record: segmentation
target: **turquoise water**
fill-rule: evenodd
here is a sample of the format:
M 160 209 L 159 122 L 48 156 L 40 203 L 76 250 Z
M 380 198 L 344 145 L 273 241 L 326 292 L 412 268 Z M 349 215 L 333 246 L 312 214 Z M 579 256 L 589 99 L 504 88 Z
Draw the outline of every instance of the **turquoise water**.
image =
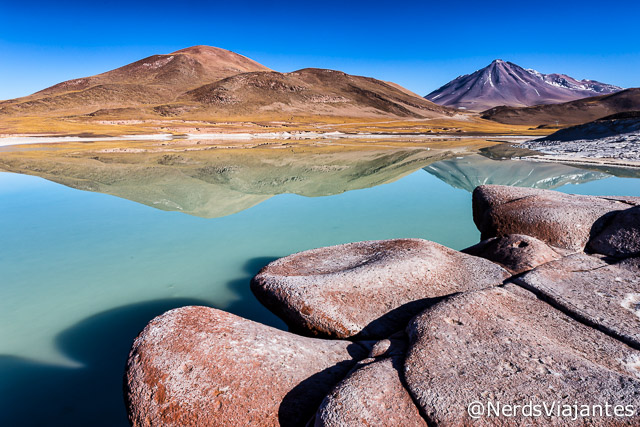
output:
M 446 183 L 475 182 L 500 183 L 498 161 L 486 166 L 486 159 L 475 161 L 473 157 L 461 162 L 455 160 L 434 164 L 435 170 L 421 169 L 393 183 L 331 196 L 311 198 L 284 193 L 231 216 L 207 219 L 158 209 L 108 195 L 76 190 L 37 177 L 0 172 L 0 410 L 0 425 L 23 425 L 108 426 L 127 425 L 121 390 L 123 369 L 131 341 L 150 319 L 168 309 L 189 304 L 205 304 L 281 328 L 285 326 L 252 298 L 248 285 L 251 277 L 270 260 L 306 249 L 361 240 L 413 237 L 427 238 L 458 250 L 478 242 L 479 235 L 471 219 L 471 193 Z M 558 190 L 572 193 L 640 196 L 640 181 L 572 168 L 559 181 L 557 168 L 533 167 L 541 177 L 521 186 L 563 185 Z M 491 178 L 482 175 L 482 170 L 490 171 Z

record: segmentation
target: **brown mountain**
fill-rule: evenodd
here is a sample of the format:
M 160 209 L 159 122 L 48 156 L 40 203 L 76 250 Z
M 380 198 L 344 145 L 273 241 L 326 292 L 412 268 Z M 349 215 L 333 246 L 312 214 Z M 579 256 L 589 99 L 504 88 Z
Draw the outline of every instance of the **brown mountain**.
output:
M 351 75 L 339 71 L 308 68 L 289 73 L 267 72 L 243 73 L 197 88 L 178 97 L 178 103 L 160 106 L 155 109 L 164 115 L 173 115 L 175 111 L 188 110 L 193 113 L 207 113 L 207 115 L 256 115 L 265 116 L 285 114 L 352 117 L 365 116 L 389 116 L 419 118 L 428 117 L 440 117 L 454 114 L 455 110 L 440 106 L 400 89 L 395 85 L 371 78 Z
M 415 118 L 447 117 L 455 114 L 455 110 L 436 105 L 396 85 L 371 78 L 349 75 L 338 71 L 314 69 L 305 69 L 289 73 L 277 73 L 250 59 L 226 50 L 205 46 L 196 46 L 165 55 L 155 55 L 111 71 L 94 76 L 66 81 L 26 97 L 0 102 L 0 116 L 11 117 L 21 116 L 56 117 L 80 116 L 84 117 L 105 116 L 124 119 L 176 117 L 206 120 L 218 117 L 261 117 L 287 119 L 294 114 L 304 116 L 319 116 Z
M 513 63 L 497 59 L 486 67 L 468 75 L 461 76 L 429 94 L 425 98 L 441 105 L 475 111 L 481 111 L 494 107 L 503 105 L 520 107 L 569 101 L 591 96 L 613 93 L 623 89 L 615 86 L 591 80 L 578 80 L 563 74 L 544 74 L 531 69 L 525 69 Z
M 165 87 L 173 91 L 180 92 L 206 83 L 215 81 L 244 72 L 261 71 L 270 71 L 270 69 L 250 59 L 231 51 L 209 46 L 195 46 L 164 55 L 154 55 L 116 69 L 91 77 L 71 80 L 57 84 L 34 94 L 36 96 L 58 94 L 70 91 L 77 91 L 98 85 L 123 84 L 133 84 Z
M 116 69 L 94 76 L 71 80 L 60 83 L 28 96 L 0 103 L 0 113 L 24 115 L 61 112 L 74 114 L 91 112 L 99 108 L 121 108 L 166 102 L 172 100 L 178 95 L 190 89 L 240 73 L 258 71 L 270 71 L 270 69 L 248 58 L 227 50 L 206 46 L 195 46 L 164 55 L 154 55 Z
M 551 124 L 574 125 L 584 123 L 617 113 L 640 110 L 640 88 L 631 88 L 612 94 L 586 98 L 558 104 L 540 105 L 522 108 L 512 107 L 496 107 L 482 113 L 482 118 L 506 124 L 545 125 Z

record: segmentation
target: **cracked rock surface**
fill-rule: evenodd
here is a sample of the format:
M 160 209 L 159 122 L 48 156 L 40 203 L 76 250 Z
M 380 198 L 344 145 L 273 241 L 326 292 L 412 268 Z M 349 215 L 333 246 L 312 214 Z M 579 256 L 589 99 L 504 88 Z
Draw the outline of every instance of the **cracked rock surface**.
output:
M 463 420 L 469 420 L 466 406 L 475 401 L 508 402 L 512 404 L 524 404 L 531 400 L 535 402 L 549 402 L 561 400 L 572 404 L 576 401 L 586 404 L 605 402 L 640 405 L 640 353 L 594 329 L 579 323 L 519 287 L 510 284 L 503 287 L 456 295 L 428 309 L 411 321 L 407 329 L 411 342 L 404 366 L 405 376 L 409 389 L 431 422 L 437 425 L 460 425 Z M 542 418 L 527 425 L 573 425 L 571 420 Z M 478 425 L 492 425 L 500 420 L 485 419 Z
M 575 254 L 541 266 L 517 279 L 518 283 L 542 295 L 563 310 L 635 347 L 640 350 L 640 269 L 631 268 L 627 265 L 610 264 L 599 258 L 583 254 Z
M 563 253 L 570 253 L 570 251 L 554 248 L 539 240 L 533 237 L 520 234 L 511 234 L 504 236 L 491 238 L 483 241 L 462 251 L 471 255 L 483 257 L 491 261 L 498 263 L 510 271 L 515 274 L 521 273 L 532 269 L 539 265 L 561 258 Z

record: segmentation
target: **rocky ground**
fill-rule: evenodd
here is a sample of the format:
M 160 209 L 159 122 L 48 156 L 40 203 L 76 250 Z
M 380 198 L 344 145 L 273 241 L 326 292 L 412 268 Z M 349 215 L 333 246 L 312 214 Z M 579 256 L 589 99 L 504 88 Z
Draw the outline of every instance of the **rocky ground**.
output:
M 640 161 L 640 151 L 637 147 L 640 143 L 640 113 L 634 117 L 618 118 L 606 118 L 560 130 L 546 137 L 521 144 L 522 148 L 539 151 L 545 154 L 555 156 L 564 156 L 593 159 L 614 159 L 636 161 Z
M 362 242 L 312 250 L 289 256 L 269 264 L 252 280 L 251 287 L 258 299 L 289 324 L 290 332 L 273 329 L 210 307 L 184 307 L 170 311 L 151 321 L 134 342 L 126 369 L 125 391 L 130 420 L 134 426 L 235 425 L 397 426 L 466 425 L 639 425 L 640 416 L 640 198 L 576 196 L 549 191 L 500 186 L 480 186 L 473 193 L 473 216 L 484 241 L 460 253 L 429 241 L 413 239 Z

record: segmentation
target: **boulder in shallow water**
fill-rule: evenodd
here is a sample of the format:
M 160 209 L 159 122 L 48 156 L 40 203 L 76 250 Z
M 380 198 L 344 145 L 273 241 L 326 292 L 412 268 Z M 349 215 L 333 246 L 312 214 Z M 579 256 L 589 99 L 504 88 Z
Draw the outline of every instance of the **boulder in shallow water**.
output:
M 256 323 L 213 308 L 190 306 L 170 311 L 152 320 L 135 340 L 127 365 L 125 390 L 130 420 L 133 426 L 303 425 L 311 419 L 325 396 L 347 373 L 357 360 L 366 357 L 368 350 L 358 344 L 345 341 L 330 341 L 299 336 Z
M 621 201 L 598 197 L 566 194 L 548 190 L 487 185 L 477 187 L 473 193 L 473 217 L 483 240 L 493 237 L 514 234 L 522 234 L 534 237 L 552 246 L 575 251 L 582 251 L 591 237 L 599 232 L 613 212 L 629 208 L 629 204 Z
M 251 288 L 258 299 L 269 309 L 284 320 L 293 331 L 311 335 L 335 337 L 384 338 L 405 327 L 408 320 L 441 297 L 463 291 L 476 290 L 501 284 L 510 275 L 507 271 L 492 262 L 455 251 L 433 242 L 419 239 L 394 239 L 396 240 L 369 241 L 315 249 L 295 254 L 276 260 L 261 270 L 251 283 Z
M 478 420 L 472 420 L 467 411 L 471 402 L 480 402 L 486 410 L 487 402 L 515 405 L 551 403 L 589 405 L 631 405 L 640 409 L 640 352 L 595 329 L 580 323 L 538 299 L 531 293 L 514 285 L 508 285 L 453 296 L 429 308 L 412 320 L 407 329 L 410 339 L 410 346 L 404 365 L 404 374 L 409 390 L 432 425 L 577 425 L 571 417 L 527 417 L 494 417 L 481 416 Z M 634 417 L 579 419 L 579 424 L 590 422 L 596 425 L 628 424 L 637 425 L 640 419 L 639 413 Z

